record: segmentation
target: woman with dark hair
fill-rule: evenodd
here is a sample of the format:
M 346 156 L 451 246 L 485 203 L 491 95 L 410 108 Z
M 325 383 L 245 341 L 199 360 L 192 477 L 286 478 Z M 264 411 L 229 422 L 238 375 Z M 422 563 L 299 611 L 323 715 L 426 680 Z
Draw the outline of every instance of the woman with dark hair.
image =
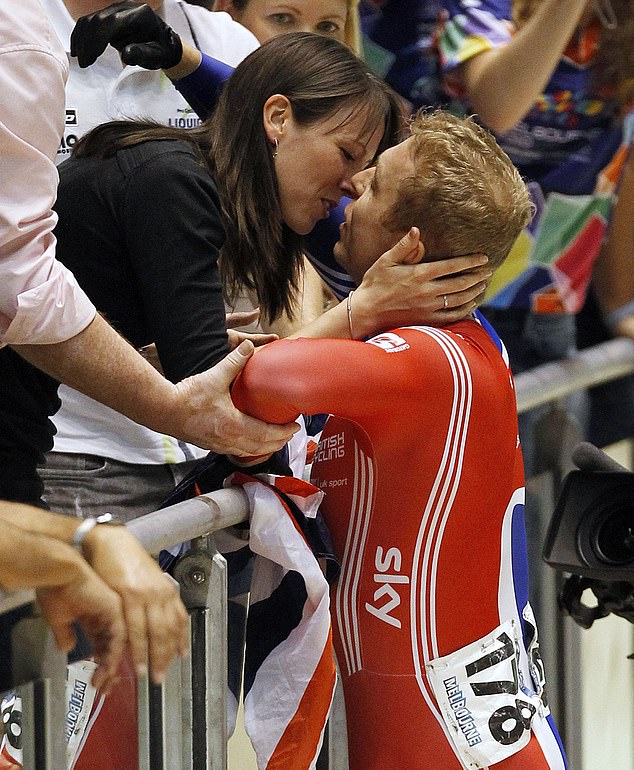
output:
M 344 45 L 322 36 L 298 33 L 274 39 L 247 57 L 228 82 L 212 117 L 198 129 L 186 131 L 144 123 L 119 122 L 98 127 L 78 142 L 73 157 L 60 167 L 57 232 L 59 257 L 72 269 L 97 306 L 137 348 L 154 342 L 165 375 L 175 382 L 208 366 L 227 351 L 223 298 L 245 288 L 252 290 L 269 319 L 291 307 L 301 269 L 302 239 L 351 190 L 350 179 L 396 138 L 399 114 L 390 92 Z M 64 387 L 55 449 L 43 469 L 48 504 L 79 516 L 99 514 L 116 506 L 128 519 L 157 507 L 191 463 L 175 463 L 164 454 L 160 438 Z M 446 320 L 456 320 L 479 292 L 486 270 L 454 279 L 434 280 L 445 273 L 482 264 L 484 258 L 466 256 L 462 263 L 423 265 L 406 268 L 412 284 L 423 277 L 426 285 L 411 290 L 411 305 L 419 319 L 421 307 L 432 317 L 451 298 L 451 310 L 442 310 Z M 370 333 L 402 311 L 403 269 L 387 261 L 355 293 L 355 334 Z M 319 320 L 321 336 L 349 336 L 349 319 L 345 302 Z

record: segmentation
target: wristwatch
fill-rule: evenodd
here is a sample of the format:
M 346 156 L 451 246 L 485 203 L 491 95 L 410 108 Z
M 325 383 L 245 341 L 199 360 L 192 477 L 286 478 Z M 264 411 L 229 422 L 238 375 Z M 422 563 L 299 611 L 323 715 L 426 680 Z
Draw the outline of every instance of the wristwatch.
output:
M 87 518 L 83 520 L 75 531 L 72 540 L 72 546 L 84 556 L 83 547 L 85 539 L 92 529 L 98 525 L 122 526 L 123 522 L 113 514 L 109 513 L 105 513 L 99 516 Z

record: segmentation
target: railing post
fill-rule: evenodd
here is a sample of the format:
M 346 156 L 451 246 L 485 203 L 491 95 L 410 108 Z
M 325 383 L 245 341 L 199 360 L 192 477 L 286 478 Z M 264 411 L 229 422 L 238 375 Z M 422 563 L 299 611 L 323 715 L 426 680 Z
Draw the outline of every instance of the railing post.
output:
M 317 763 L 317 770 L 348 770 L 348 760 L 347 729 L 344 697 L 342 683 L 338 678 L 330 714 L 326 729 L 323 748 Z
M 562 581 L 561 574 L 544 566 L 541 555 L 547 529 L 564 477 L 574 467 L 571 459 L 573 447 L 582 440 L 582 432 L 577 421 L 562 403 L 553 403 L 547 407 L 535 425 L 532 438 L 535 443 L 534 476 L 526 480 L 526 501 L 527 525 L 531 571 L 531 597 L 540 632 L 540 647 L 547 673 L 547 695 L 552 713 L 565 746 L 570 766 L 582 770 L 582 746 L 583 734 L 579 706 L 581 699 L 580 641 L 581 629 L 558 608 L 558 596 Z
M 187 757 L 191 747 L 186 747 L 183 735 L 183 680 L 181 660 L 177 659 L 173 662 L 168 671 L 164 683 L 160 686 L 152 684 L 146 676 L 138 677 L 137 682 L 138 729 L 139 757 L 138 770 L 190 770 L 191 762 Z
M 150 756 L 150 709 L 149 682 L 147 676 L 137 676 L 137 720 L 138 742 L 138 770 L 153 770 L 151 765 Z
M 190 613 L 191 633 L 191 678 L 183 687 L 183 698 L 185 709 L 191 716 L 191 738 L 192 770 L 227 770 L 227 729 L 226 706 L 227 668 L 227 570 L 226 561 L 213 545 L 208 537 L 192 541 L 192 549 L 180 559 L 174 569 L 174 575 L 181 585 L 181 596 Z
M 34 770 L 59 770 L 66 767 L 66 743 L 64 734 L 66 710 L 66 656 L 58 651 L 51 632 L 43 619 L 38 617 L 18 620 L 12 632 L 12 669 L 15 682 L 33 682 L 19 689 L 22 700 L 22 731 L 23 767 Z

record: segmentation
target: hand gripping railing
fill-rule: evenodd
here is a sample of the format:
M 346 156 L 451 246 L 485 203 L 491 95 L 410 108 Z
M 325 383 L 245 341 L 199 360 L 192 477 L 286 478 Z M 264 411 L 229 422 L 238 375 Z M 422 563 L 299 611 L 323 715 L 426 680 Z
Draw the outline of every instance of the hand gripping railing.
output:
M 173 663 L 162 687 L 150 685 L 145 677 L 138 681 L 139 770 L 225 770 L 227 732 L 226 725 L 227 629 L 226 562 L 205 536 L 248 519 L 249 508 L 245 492 L 236 488 L 209 493 L 131 521 L 126 525 L 150 553 L 157 553 L 164 548 L 191 540 L 192 548 L 179 560 L 177 573 L 183 600 L 189 611 L 191 656 Z M 51 634 L 40 619 L 30 618 L 16 622 L 11 647 L 17 652 L 12 664 L 14 685 L 21 685 L 24 770 L 61 770 L 66 767 L 64 734 L 66 658 L 56 651 Z M 7 594 L 0 592 L 0 615 L 34 600 L 34 593 L 29 591 Z

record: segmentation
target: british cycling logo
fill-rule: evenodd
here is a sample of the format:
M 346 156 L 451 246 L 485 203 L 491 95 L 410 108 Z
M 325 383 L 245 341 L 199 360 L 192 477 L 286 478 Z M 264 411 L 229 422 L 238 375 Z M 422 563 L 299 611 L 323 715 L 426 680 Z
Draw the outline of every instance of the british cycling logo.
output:
M 400 352 L 409 349 L 409 345 L 406 340 L 395 333 L 391 332 L 387 332 L 376 336 L 367 342 L 380 348 L 386 352 L 391 353 Z
M 314 462 L 324 462 L 336 459 L 342 459 L 345 455 L 345 437 L 343 432 L 324 438 L 322 438 L 319 443 L 318 448 L 315 455 Z

